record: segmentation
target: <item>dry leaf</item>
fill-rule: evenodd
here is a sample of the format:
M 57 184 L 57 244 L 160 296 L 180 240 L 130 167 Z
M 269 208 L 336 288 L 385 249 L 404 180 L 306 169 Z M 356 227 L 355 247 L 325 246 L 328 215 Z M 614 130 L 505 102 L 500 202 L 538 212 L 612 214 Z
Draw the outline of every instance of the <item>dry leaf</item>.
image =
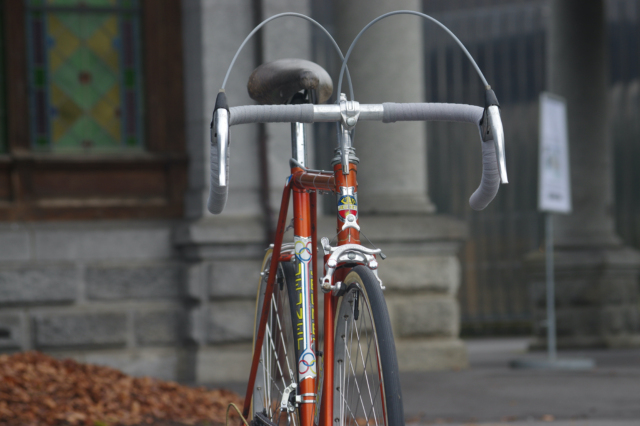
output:
M 225 390 L 209 390 L 201 387 L 196 389 L 170 382 L 147 378 L 134 378 L 112 368 L 78 363 L 72 360 L 58 360 L 38 352 L 26 352 L 12 355 L 0 355 L 0 425 L 19 425 L 37 426 L 78 425 L 123 426 L 160 423 L 183 424 L 224 424 L 227 405 L 232 402 L 242 407 L 242 399 L 235 393 Z

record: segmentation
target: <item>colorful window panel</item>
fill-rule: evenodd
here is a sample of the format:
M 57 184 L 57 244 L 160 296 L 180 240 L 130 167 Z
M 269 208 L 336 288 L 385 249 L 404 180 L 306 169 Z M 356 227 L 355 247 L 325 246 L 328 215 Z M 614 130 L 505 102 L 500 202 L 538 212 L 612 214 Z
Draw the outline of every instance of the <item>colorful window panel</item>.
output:
M 118 151 L 125 149 L 141 149 L 143 145 L 142 118 L 142 92 L 140 42 L 140 9 L 138 0 L 27 0 L 28 61 L 30 77 L 31 141 L 34 149 L 53 152 Z

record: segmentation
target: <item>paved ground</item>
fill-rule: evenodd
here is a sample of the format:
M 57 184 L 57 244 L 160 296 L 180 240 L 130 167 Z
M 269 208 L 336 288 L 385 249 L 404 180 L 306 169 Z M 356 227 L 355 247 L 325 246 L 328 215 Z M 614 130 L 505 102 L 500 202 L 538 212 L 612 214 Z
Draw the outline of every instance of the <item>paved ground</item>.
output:
M 577 352 L 560 352 L 560 358 L 588 357 L 595 360 L 597 367 L 589 371 L 552 371 L 512 370 L 508 365 L 510 360 L 523 357 L 544 357 L 542 353 L 533 355 L 525 353 L 526 339 L 483 339 L 467 341 L 471 369 L 459 371 L 417 373 L 402 373 L 401 377 L 407 425 L 431 425 L 444 424 L 448 426 L 470 425 L 487 426 L 499 425 L 512 426 L 640 426 L 640 350 L 600 350 Z M 223 385 L 243 394 L 246 384 L 231 383 Z
M 469 340 L 468 346 L 471 368 L 463 371 L 402 374 L 401 378 L 407 423 L 430 424 L 508 424 L 513 426 L 536 425 L 577 426 L 640 426 L 640 350 L 606 350 L 575 352 L 561 352 L 560 356 L 564 358 L 588 357 L 595 360 L 597 367 L 589 371 L 550 371 L 512 370 L 508 365 L 511 359 L 535 356 L 542 358 L 543 354 L 525 355 L 526 340 L 518 339 L 495 340 Z
M 528 421 L 503 422 L 483 423 L 454 423 L 456 424 L 446 423 L 442 425 L 447 426 L 638 426 L 639 422 L 636 420 L 594 420 L 584 419 L 582 420 L 552 421 L 550 422 L 538 421 L 534 420 Z M 411 426 L 413 425 L 407 424 L 407 426 Z

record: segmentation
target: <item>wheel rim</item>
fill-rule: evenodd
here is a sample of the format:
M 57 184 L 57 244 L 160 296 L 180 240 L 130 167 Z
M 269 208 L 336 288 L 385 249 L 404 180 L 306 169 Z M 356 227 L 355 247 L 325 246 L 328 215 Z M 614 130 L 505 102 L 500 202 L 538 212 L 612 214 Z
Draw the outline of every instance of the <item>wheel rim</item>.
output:
M 386 425 L 385 412 L 384 384 L 379 359 L 379 350 L 371 308 L 361 283 L 351 283 L 341 299 L 336 318 L 336 328 L 335 351 L 336 363 L 335 367 L 334 418 L 340 419 L 338 425 Z
M 260 361 L 253 393 L 253 412 L 258 413 L 263 413 L 272 423 L 296 426 L 300 424 L 296 409 L 292 412 L 281 411 L 280 406 L 285 389 L 295 382 L 296 372 L 295 353 L 293 343 L 293 332 L 288 294 L 283 272 L 280 266 L 274 287 L 274 291 L 268 312 L 268 318 L 264 340 L 261 350 Z M 260 288 L 258 308 L 258 316 L 262 310 L 270 260 L 268 258 L 263 269 L 265 273 L 260 283 Z M 260 322 L 256 321 L 256 328 Z

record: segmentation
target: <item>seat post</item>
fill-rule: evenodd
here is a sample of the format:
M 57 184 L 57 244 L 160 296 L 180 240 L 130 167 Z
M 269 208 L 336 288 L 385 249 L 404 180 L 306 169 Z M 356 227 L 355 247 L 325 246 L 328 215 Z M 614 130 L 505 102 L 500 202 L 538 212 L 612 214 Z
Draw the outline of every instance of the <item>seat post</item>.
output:
M 297 123 L 291 123 L 291 130 L 292 152 L 292 158 L 294 159 L 304 167 L 308 167 L 306 159 L 306 135 L 305 130 L 304 123 L 295 122 Z

